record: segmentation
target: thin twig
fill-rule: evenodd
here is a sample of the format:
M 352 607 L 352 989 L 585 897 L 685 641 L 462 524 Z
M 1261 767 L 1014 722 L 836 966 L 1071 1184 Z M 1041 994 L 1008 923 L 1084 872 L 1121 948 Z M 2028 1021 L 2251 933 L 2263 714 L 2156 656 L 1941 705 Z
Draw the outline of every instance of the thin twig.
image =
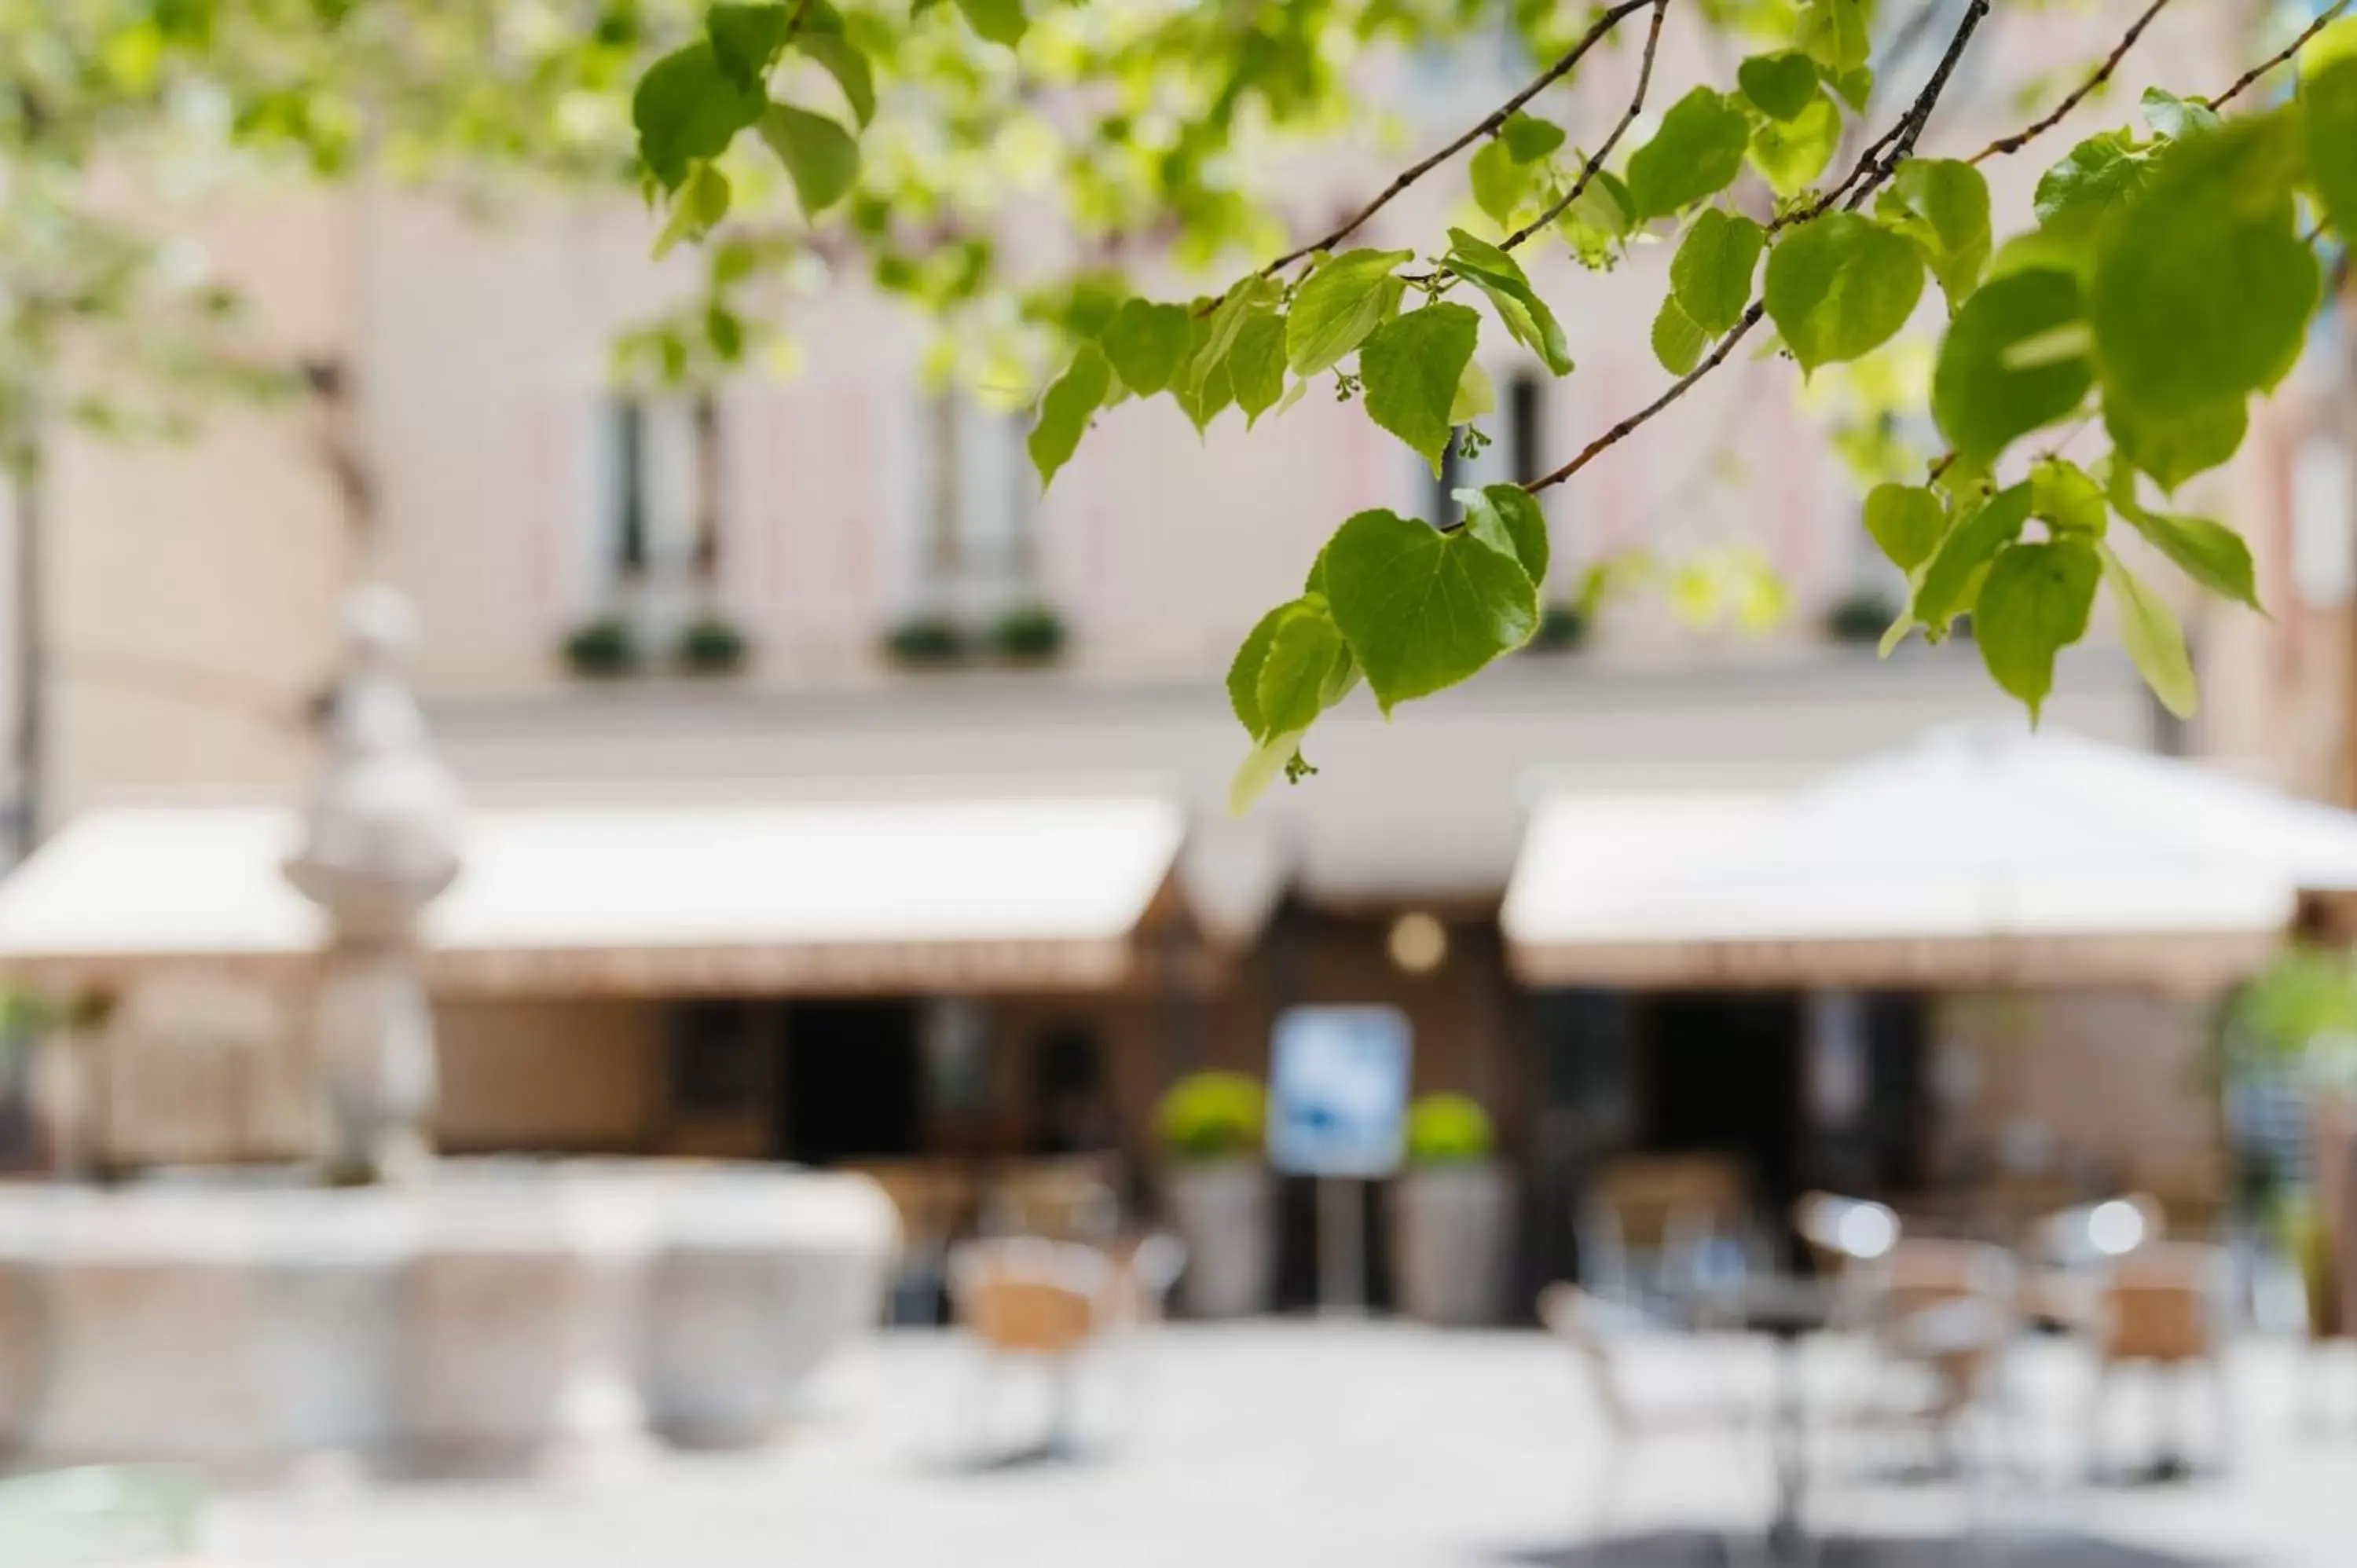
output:
M 1892 130 L 1868 147 L 1845 179 L 1823 199 L 1781 219 L 1776 227 L 1822 214 L 1847 189 L 1846 209 L 1854 210 L 1887 181 L 1910 155 L 1990 5 L 1990 0 L 1974 0 L 1927 84 Z M 1708 356 L 1650 403 L 1598 435 L 1565 464 L 1523 487 L 1534 493 L 1566 480 L 1662 413 L 1721 364 L 1766 316 L 1765 298 L 1755 300 Z
M 1562 467 L 1523 486 L 1533 494 L 1570 478 L 1609 447 L 1617 445 L 1684 395 L 1695 384 L 1718 367 L 1765 316 L 1764 302 L 1755 301 L 1708 357 L 1643 408 L 1628 416 L 1598 436 Z
M 2018 133 L 1996 140 L 1966 161 L 1977 165 L 1994 156 L 2009 156 L 2061 124 L 2075 108 L 2110 80 L 2131 48 L 2170 0 L 2155 0 L 2134 22 L 2112 51 L 2082 83 L 2045 116 Z
M 1320 237 L 1278 257 L 1260 270 L 1259 275 L 1271 276 L 1287 265 L 1323 250 L 1329 250 L 1351 235 L 1423 177 L 1478 140 L 1497 134 L 1507 119 L 1546 88 L 1574 70 L 1583 58 L 1629 16 L 1652 5 L 1658 11 L 1667 0 L 1622 0 L 1598 16 L 1588 30 L 1545 70 L 1480 123 L 1396 177 L 1387 187 L 1342 224 Z
M 1501 241 L 1501 249 L 1511 251 L 1544 228 L 1579 199 L 1644 107 L 1669 0 L 1652 0 L 1653 9 L 1634 93 L 1627 111 L 1596 151 L 1587 160 L 1572 187 L 1534 220 Z
M 2247 71 L 2221 93 L 2207 101 L 2207 106 L 2213 111 L 2222 109 L 2263 77 L 2293 59 L 2302 48 L 2350 7 L 2353 0 L 2336 0 L 2281 51 Z

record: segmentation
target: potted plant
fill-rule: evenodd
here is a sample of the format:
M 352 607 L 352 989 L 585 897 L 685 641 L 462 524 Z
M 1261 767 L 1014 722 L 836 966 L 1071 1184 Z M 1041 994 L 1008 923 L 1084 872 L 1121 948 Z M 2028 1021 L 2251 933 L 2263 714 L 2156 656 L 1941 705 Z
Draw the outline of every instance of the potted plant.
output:
M 581 624 L 567 635 L 561 648 L 564 658 L 576 675 L 604 680 L 625 675 L 636 671 L 641 659 L 637 633 L 624 618 L 611 614 L 600 616 Z
M 1058 659 L 1066 641 L 1066 628 L 1060 615 L 1044 605 L 1031 605 L 1012 609 L 999 618 L 992 628 L 992 643 L 1000 659 L 1017 664 L 1046 664 Z
M 1860 589 L 1848 595 L 1827 608 L 1822 622 L 1824 634 L 1831 641 L 1846 644 L 1878 645 L 1901 608 L 1878 591 Z
M 893 629 L 886 640 L 886 652 L 893 662 L 909 668 L 939 669 L 964 663 L 969 651 L 965 634 L 955 623 L 942 616 L 923 615 L 904 621 Z
M 742 669 L 749 653 L 748 639 L 732 621 L 716 614 L 707 614 L 691 622 L 681 630 L 674 654 L 681 668 L 692 674 L 726 674 Z
M 1493 1160 L 1495 1136 L 1490 1117 L 1479 1103 L 1461 1094 L 1437 1094 L 1420 1098 L 1409 1108 L 1406 1133 L 1406 1170 L 1393 1187 L 1390 1204 L 1398 1302 L 1410 1316 L 1429 1323 L 1451 1326 L 1482 1325 L 1499 1320 L 1506 1283 L 1512 1228 L 1511 1187 Z
M 1549 602 L 1543 607 L 1539 625 L 1531 639 L 1525 646 L 1525 651 L 1540 654 L 1560 654 L 1577 652 L 1586 643 L 1588 628 L 1588 616 L 1578 604 L 1568 601 Z
M 1168 1161 L 1166 1188 L 1170 1212 L 1189 1252 L 1180 1288 L 1183 1303 L 1198 1317 L 1229 1317 L 1262 1311 L 1267 1305 L 1272 1272 L 1274 1207 L 1271 1182 L 1261 1158 L 1265 1120 L 1265 1093 L 1258 1080 L 1241 1073 L 1208 1070 L 1182 1078 L 1167 1091 L 1157 1111 L 1157 1130 Z

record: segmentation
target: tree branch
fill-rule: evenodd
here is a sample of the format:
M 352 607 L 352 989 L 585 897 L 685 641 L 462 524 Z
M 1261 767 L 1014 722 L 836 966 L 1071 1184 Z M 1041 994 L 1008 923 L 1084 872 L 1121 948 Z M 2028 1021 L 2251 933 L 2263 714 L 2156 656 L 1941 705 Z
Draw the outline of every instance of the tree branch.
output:
M 1910 154 L 1992 1 L 1973 0 L 1944 55 L 1918 97 L 1890 131 L 1868 147 L 1841 182 L 1819 199 L 1783 216 L 1771 228 L 1783 228 L 1820 215 L 1848 192 L 1844 208 L 1854 211 L 1889 178 Z M 1754 301 L 1708 356 L 1649 403 L 1598 435 L 1564 465 L 1523 487 L 1534 494 L 1567 479 L 1662 413 L 1721 364 L 1766 316 L 1765 297 Z
M 1594 154 L 1587 159 L 1571 188 L 1534 220 L 1501 241 L 1500 249 L 1511 251 L 1551 223 L 1584 193 L 1608 157 L 1642 111 L 1650 85 L 1669 0 L 1652 0 L 1653 9 L 1634 93 L 1626 112 Z
M 1660 13 L 1668 0 L 1621 0 L 1602 13 L 1585 34 L 1539 76 L 1480 123 L 1396 177 L 1387 187 L 1339 227 L 1267 263 L 1257 275 L 1270 276 L 1294 263 L 1323 250 L 1329 250 L 1357 231 L 1419 179 L 1473 143 L 1496 134 L 1509 117 L 1549 86 L 1573 70 L 1584 57 L 1631 16 L 1650 6 L 1655 8 L 1657 31 Z
M 2353 0 L 2338 0 L 2322 13 L 2281 51 L 2247 71 L 2222 92 L 2208 101 L 2207 106 L 2213 111 L 2222 109 L 2263 77 L 2293 59 L 2302 48 L 2349 8 Z
M 2088 78 L 2042 118 L 2016 134 L 1997 139 L 1967 160 L 1975 166 L 1994 156 L 2012 155 L 2060 124 L 2081 103 L 2110 80 L 2124 59 L 2169 0 L 2152 0 L 2152 4 L 2138 16 L 2115 48 Z

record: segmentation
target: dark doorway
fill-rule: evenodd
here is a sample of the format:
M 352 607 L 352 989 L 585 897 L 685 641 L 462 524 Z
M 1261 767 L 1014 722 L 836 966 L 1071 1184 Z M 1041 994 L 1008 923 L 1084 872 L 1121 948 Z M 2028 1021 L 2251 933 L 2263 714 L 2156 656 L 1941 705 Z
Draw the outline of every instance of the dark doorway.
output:
M 921 1130 L 921 1061 L 916 1006 L 906 1001 L 797 1002 L 783 1011 L 779 1104 L 774 1122 L 780 1133 L 779 1155 L 816 1165 L 853 1159 L 900 1156 L 918 1153 Z
M 1639 1036 L 1645 1044 L 1641 1118 L 1644 1146 L 1658 1152 L 1710 1152 L 1734 1155 L 1746 1165 L 1757 1210 L 1764 1217 L 1781 1216 L 1792 1197 L 1800 1119 L 1800 1073 L 1803 1012 L 1800 997 L 1788 993 L 1693 993 L 1649 996 L 1640 1003 Z

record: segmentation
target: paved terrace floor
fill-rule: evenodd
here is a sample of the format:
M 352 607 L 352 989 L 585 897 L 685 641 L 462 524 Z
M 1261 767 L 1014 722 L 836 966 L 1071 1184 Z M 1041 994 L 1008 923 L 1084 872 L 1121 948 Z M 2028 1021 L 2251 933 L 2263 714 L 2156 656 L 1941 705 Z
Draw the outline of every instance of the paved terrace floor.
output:
M 951 1334 L 893 1333 L 834 1380 L 828 1413 L 758 1455 L 650 1455 L 565 1481 L 368 1485 L 317 1481 L 225 1498 L 214 1519 L 217 1552 L 243 1568 L 1604 1568 L 1761 1561 L 1757 1533 L 1770 1504 L 1762 1439 L 1716 1429 L 1626 1450 L 1616 1470 L 1594 1400 L 1565 1348 L 1537 1333 L 1442 1334 L 1399 1325 L 1271 1324 L 1163 1328 L 1099 1371 L 1085 1412 L 1094 1441 L 1080 1461 L 977 1465 L 994 1426 L 1006 1445 L 1026 1442 L 1045 1405 L 1035 1380 L 1010 1371 L 985 1400 L 973 1347 Z M 1986 1563 L 2043 1568 L 2163 1568 L 2181 1563 L 2339 1568 L 2357 1562 L 2357 1364 L 2335 1368 L 2323 1427 L 2306 1407 L 2325 1385 L 2316 1362 L 2278 1343 L 2244 1346 L 2233 1359 L 2232 1466 L 2222 1476 L 2184 1484 L 2091 1488 L 2068 1480 L 2084 1452 L 2084 1364 L 2065 1346 L 2029 1346 L 2011 1380 L 2028 1482 L 1975 1487 L 1889 1479 L 1907 1455 L 1887 1438 L 1818 1455 L 1841 1484 L 1817 1492 L 1817 1523 L 1850 1537 L 1819 1557 L 1826 1564 Z M 1651 1406 L 1728 1390 L 1764 1397 L 1774 1371 L 1766 1346 L 1678 1342 L 1632 1353 L 1631 1382 Z M 1813 1398 L 1835 1402 L 1856 1370 L 1837 1346 L 1819 1346 L 1808 1371 Z M 2131 1389 L 2117 1402 L 2114 1435 L 2126 1457 L 2150 1412 Z M 2196 1434 L 2215 1439 L 2216 1421 L 2196 1414 Z

